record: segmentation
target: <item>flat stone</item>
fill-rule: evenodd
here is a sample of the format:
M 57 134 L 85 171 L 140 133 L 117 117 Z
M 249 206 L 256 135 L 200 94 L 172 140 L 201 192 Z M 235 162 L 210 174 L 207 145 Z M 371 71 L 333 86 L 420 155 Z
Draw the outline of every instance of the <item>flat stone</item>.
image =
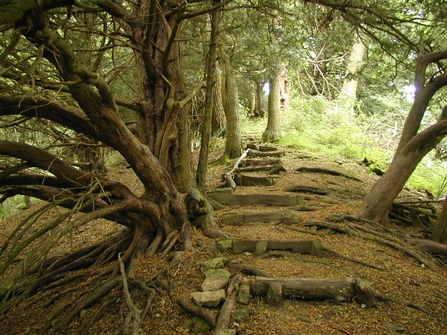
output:
M 206 271 L 208 270 L 215 269 L 219 269 L 223 268 L 226 261 L 226 259 L 222 257 L 218 257 L 201 263 L 201 272 L 205 274 Z
M 254 253 L 255 256 L 259 256 L 264 254 L 267 252 L 268 248 L 268 241 L 261 241 L 263 240 L 256 242 L 256 245 Z
M 201 333 L 208 332 L 212 330 L 212 328 L 206 321 L 201 318 L 197 316 L 196 316 L 192 318 L 192 320 L 194 327 L 194 332 L 197 333 Z
M 232 247 L 232 240 L 228 238 L 224 237 L 216 240 L 216 247 L 219 252 L 223 253 L 231 249 Z
M 225 287 L 226 286 L 231 275 L 231 274 L 228 270 L 224 269 L 211 269 L 206 271 L 205 270 L 205 274 L 206 278 L 202 284 L 202 290 L 204 291 L 208 291 L 217 290 Z
M 244 322 L 244 323 L 249 321 L 253 313 L 252 309 L 247 307 L 245 308 L 243 308 L 236 310 L 235 315 L 235 320 L 238 322 Z
M 248 304 L 249 303 L 250 295 L 250 286 L 247 284 L 241 284 L 239 287 L 238 291 L 237 300 L 240 303 L 244 304 Z
M 393 324 L 388 322 L 384 322 L 383 326 L 391 330 L 392 330 L 397 333 L 401 334 L 405 333 L 405 328 L 401 326 Z
M 234 335 L 236 334 L 236 330 L 232 329 L 227 329 L 225 330 L 220 331 L 216 333 L 214 334 L 216 335 Z
M 217 307 L 221 301 L 225 299 L 225 291 L 222 289 L 214 291 L 196 292 L 192 292 L 191 295 L 195 303 L 200 306 L 211 307 Z

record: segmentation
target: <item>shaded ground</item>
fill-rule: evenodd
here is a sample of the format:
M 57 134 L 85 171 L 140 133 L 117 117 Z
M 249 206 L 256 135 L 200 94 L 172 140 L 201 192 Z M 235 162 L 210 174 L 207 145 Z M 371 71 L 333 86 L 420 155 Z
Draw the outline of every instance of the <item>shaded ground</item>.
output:
M 311 157 L 287 149 L 287 154 L 281 159 L 287 171 L 275 177 L 275 185 L 262 187 L 238 187 L 234 193 L 265 193 L 286 194 L 284 187 L 299 185 L 318 187 L 330 190 L 326 196 L 301 193 L 303 200 L 302 204 L 288 209 L 299 216 L 300 223 L 292 226 L 302 231 L 291 230 L 289 226 L 281 224 L 252 224 L 244 226 L 221 226 L 221 230 L 235 238 L 260 239 L 318 239 L 326 247 L 348 257 L 376 266 L 380 270 L 326 254 L 321 258 L 309 255 L 287 255 L 283 257 L 261 258 L 249 253 L 234 255 L 228 252 L 221 255 L 227 259 L 245 264 L 278 278 L 315 278 L 360 277 L 375 283 L 378 296 L 402 302 L 379 302 L 376 308 L 366 308 L 355 302 L 285 300 L 279 307 L 268 306 L 262 299 L 252 298 L 248 307 L 254 312 L 248 322 L 231 321 L 229 326 L 239 334 L 396 334 L 447 334 L 447 309 L 447 269 L 439 266 L 433 271 L 402 252 L 368 239 L 370 234 L 363 232 L 358 236 L 341 235 L 329 230 L 318 230 L 314 227 L 303 226 L 309 222 L 326 222 L 328 217 L 354 213 L 356 209 L 376 178 L 356 162 L 336 162 L 323 158 Z M 204 278 L 200 271 L 200 263 L 217 255 L 214 241 L 202 235 L 199 230 L 193 230 L 194 252 L 182 252 L 179 263 L 169 269 L 170 258 L 159 255 L 141 261 L 133 278 L 149 283 L 161 271 L 166 271 L 170 292 L 160 289 L 141 325 L 141 334 L 207 334 L 211 332 L 195 330 L 190 316 L 176 302 L 177 295 L 189 297 L 191 292 L 198 291 Z M 53 301 L 55 293 L 62 293 L 55 290 L 33 296 L 0 320 L 0 334 L 36 334 L 45 333 L 46 320 L 55 313 L 64 313 L 56 308 L 58 301 Z M 121 291 L 116 291 L 117 307 L 106 307 L 102 318 L 91 327 L 87 334 L 124 334 L 122 327 L 127 310 Z M 58 251 L 63 253 L 96 240 L 115 230 L 115 225 L 99 220 L 83 228 L 82 232 L 74 234 L 60 245 Z M 249 206 L 228 206 L 215 212 L 219 223 L 222 213 L 284 210 L 284 207 L 247 205 Z M 83 334 L 94 312 L 94 308 L 84 312 L 64 334 Z M 339 176 L 317 173 L 297 173 L 296 169 L 304 166 L 335 170 L 357 178 L 361 181 Z M 114 172 L 120 179 L 135 188 L 140 187 L 138 181 L 124 165 L 118 165 Z M 210 169 L 208 185 L 211 190 L 219 184 L 222 172 L 231 170 L 232 166 L 217 166 Z M 410 227 L 389 227 L 409 236 L 422 237 L 425 229 L 418 223 Z M 59 297 L 68 301 L 83 291 L 86 283 L 76 282 L 71 291 L 67 291 Z M 8 226 L 0 234 L 2 241 L 12 229 L 14 222 L 28 213 L 24 212 L 1 226 Z M 140 309 L 145 308 L 148 297 L 142 294 L 133 300 Z M 417 199 L 422 196 L 416 193 L 403 192 L 399 200 Z M 256 173 L 252 175 L 265 175 L 265 173 Z

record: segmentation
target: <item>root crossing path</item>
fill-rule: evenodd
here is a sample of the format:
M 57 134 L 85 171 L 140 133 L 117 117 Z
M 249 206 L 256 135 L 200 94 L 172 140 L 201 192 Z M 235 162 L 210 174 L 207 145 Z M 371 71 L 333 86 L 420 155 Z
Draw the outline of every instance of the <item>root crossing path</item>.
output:
M 249 335 L 272 334 L 309 335 L 334 334 L 447 334 L 447 272 L 442 263 L 445 257 L 424 252 L 420 247 L 430 224 L 431 214 L 423 209 L 412 210 L 410 204 L 420 200 L 420 194 L 404 191 L 396 201 L 406 205 L 396 206 L 401 221 L 395 220 L 388 226 L 357 220 L 353 215 L 377 177 L 355 161 L 336 161 L 323 157 L 314 157 L 289 149 L 253 144 L 230 166 L 210 166 L 206 196 L 215 209 L 215 217 L 223 236 L 213 239 L 204 235 L 199 228 L 192 227 L 191 236 L 193 250 L 181 251 L 181 243 L 173 243 L 168 252 L 141 256 L 130 272 L 104 265 L 101 270 L 81 269 L 35 293 L 0 318 L 0 334 L 45 334 L 52 329 L 52 320 L 67 317 L 70 304 L 80 297 L 91 304 L 75 311 L 74 321 L 56 330 L 57 334 L 232 334 Z M 138 187 L 135 176 L 124 166 L 119 166 L 117 172 L 124 183 Z M 97 277 L 115 271 L 114 281 L 107 281 L 108 275 L 95 290 L 92 283 Z M 82 246 L 87 241 L 79 241 L 74 237 L 59 248 L 62 255 L 76 243 Z M 100 224 L 107 228 L 107 221 L 91 224 L 95 232 Z M 91 234 L 92 242 L 102 237 Z

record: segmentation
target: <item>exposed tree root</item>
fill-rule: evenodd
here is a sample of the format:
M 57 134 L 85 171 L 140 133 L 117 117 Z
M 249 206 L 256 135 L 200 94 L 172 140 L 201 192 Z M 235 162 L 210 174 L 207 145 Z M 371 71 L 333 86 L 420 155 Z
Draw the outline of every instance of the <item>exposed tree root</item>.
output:
M 150 258 L 150 257 L 154 256 L 163 240 L 163 236 L 164 237 L 162 232 L 159 228 L 159 230 L 157 230 L 157 234 L 147 249 L 145 255 L 146 258 Z
M 235 261 L 230 261 L 227 265 L 230 270 L 234 273 L 241 273 L 245 275 L 252 276 L 271 277 L 270 275 L 258 269 L 239 263 L 241 262 Z
M 301 229 L 296 227 L 286 226 L 281 227 L 288 230 L 290 230 L 297 231 L 303 233 L 312 235 L 321 237 L 322 238 L 327 238 L 323 235 L 309 230 L 303 229 Z
M 89 307 L 94 304 L 109 293 L 112 289 L 116 288 L 119 283 L 120 279 L 119 277 L 115 277 L 105 282 L 93 289 L 89 291 L 77 300 L 71 310 L 59 321 L 56 324 L 51 330 L 51 333 L 54 334 L 60 332 L 64 327 L 68 325 L 79 315 L 81 311 Z
M 332 223 L 326 222 L 310 222 L 304 224 L 307 226 L 314 226 L 331 230 L 352 236 L 357 236 L 377 242 L 391 247 L 395 249 L 403 252 L 415 259 L 420 263 L 432 270 L 435 270 L 436 266 L 432 260 L 425 254 L 419 250 L 412 247 L 412 246 L 371 229 L 369 229 L 363 226 L 351 223 L 347 225 L 343 226 Z M 377 236 L 377 238 L 370 237 L 366 237 L 359 233 L 359 231 L 363 231 L 370 234 Z
M 106 299 L 101 305 L 95 312 L 93 316 L 90 320 L 86 327 L 84 334 L 88 335 L 91 327 L 93 326 L 96 321 L 98 321 L 104 310 L 108 307 L 118 302 L 120 298 L 113 297 L 109 297 L 111 298 Z
M 447 319 L 445 318 L 441 318 L 438 314 L 430 312 L 423 308 L 414 304 L 406 302 L 401 301 L 396 299 L 385 297 L 380 296 L 376 296 L 376 300 L 380 302 L 390 302 L 400 304 L 406 307 L 408 307 L 414 309 L 431 316 L 435 318 L 439 321 L 447 325 Z
M 367 238 L 391 247 L 395 249 L 403 252 L 407 254 L 415 259 L 420 263 L 432 270 L 436 270 L 436 266 L 428 255 L 422 252 L 403 242 L 396 239 L 393 239 L 384 234 L 375 231 L 362 226 L 351 223 L 349 226 L 354 228 L 372 234 L 381 238 Z
M 352 258 L 341 254 L 329 248 L 323 247 L 323 251 L 324 251 L 330 254 L 335 257 L 341 258 L 345 260 L 369 267 L 380 271 L 384 271 L 384 269 L 369 263 Z
M 321 195 L 326 195 L 330 192 L 329 190 L 315 187 L 311 187 L 307 186 L 298 185 L 296 186 L 292 186 L 284 188 L 284 191 L 290 192 L 294 192 L 311 193 Z
M 180 305 L 183 308 L 187 311 L 204 319 L 211 327 L 215 328 L 217 316 L 209 309 L 202 307 L 199 306 L 194 303 L 189 299 L 185 297 L 179 296 L 178 298 L 177 296 L 177 301 Z
M 299 172 L 318 173 L 329 174 L 331 175 L 340 176 L 357 181 L 361 182 L 361 180 L 355 177 L 345 174 L 341 172 L 323 168 L 301 167 L 294 170 Z
M 242 278 L 242 275 L 236 274 L 231 278 L 230 283 L 227 290 L 227 295 L 216 322 L 216 326 L 214 330 L 213 334 L 217 334 L 222 331 L 227 330 L 229 325 L 231 314 L 235 304 L 238 285 Z
M 161 245 L 162 249 L 164 249 L 162 253 L 162 257 L 165 257 L 173 247 L 179 238 L 179 232 L 176 230 L 174 230 L 167 236 L 165 242 Z
M 124 230 L 105 241 L 83 248 L 65 256 L 45 259 L 40 263 L 28 269 L 27 274 L 32 280 L 16 286 L 10 292 L 14 295 L 9 300 L 5 295 L 2 308 L 4 312 L 13 307 L 25 297 L 29 296 L 38 292 L 50 291 L 48 300 L 43 306 L 52 309 L 46 322 L 45 332 L 54 334 L 63 332 L 67 326 L 85 310 L 91 308 L 96 310 L 86 325 L 86 333 L 101 316 L 106 308 L 123 300 L 111 291 L 122 291 L 124 298 L 124 308 L 129 311 L 124 321 L 125 333 L 139 334 L 140 324 L 152 306 L 157 291 L 143 282 L 131 279 L 138 260 L 147 249 L 146 256 L 151 256 L 161 249 L 165 257 L 179 240 L 180 232 L 176 230 L 165 236 L 161 230 L 155 236 L 138 231 Z M 172 260 L 169 266 L 160 272 L 153 280 L 166 282 L 169 291 L 170 283 L 169 269 L 180 264 L 182 252 L 178 252 Z M 143 291 L 147 296 L 147 301 L 144 308 L 138 308 L 132 300 L 133 290 Z M 83 283 L 85 291 L 73 301 L 69 297 L 80 289 L 73 282 Z M 96 267 L 95 276 L 91 277 L 92 272 L 83 269 Z M 118 258 L 117 262 L 109 262 Z M 100 270 L 100 265 L 106 265 Z M 95 308 L 91 307 L 96 304 Z
M 150 308 L 151 308 L 153 300 L 156 294 L 156 290 L 153 288 L 149 287 L 143 282 L 139 281 L 129 280 L 130 284 L 134 286 L 148 293 L 149 293 L 149 297 L 147 301 L 146 306 L 141 315 L 141 320 L 143 320 Z
M 124 331 L 128 328 L 130 322 L 132 322 L 132 335 L 138 335 L 140 329 L 141 317 L 141 310 L 139 310 L 133 302 L 132 299 L 128 284 L 125 267 L 120 255 L 119 253 L 118 257 L 123 287 L 123 291 L 126 303 L 129 309 L 129 314 L 126 316 L 126 320 L 124 324 Z
M 447 256 L 447 244 L 439 243 L 434 241 L 422 239 L 418 239 L 409 238 L 405 239 L 412 245 L 416 246 L 420 249 L 428 253 L 433 254 Z

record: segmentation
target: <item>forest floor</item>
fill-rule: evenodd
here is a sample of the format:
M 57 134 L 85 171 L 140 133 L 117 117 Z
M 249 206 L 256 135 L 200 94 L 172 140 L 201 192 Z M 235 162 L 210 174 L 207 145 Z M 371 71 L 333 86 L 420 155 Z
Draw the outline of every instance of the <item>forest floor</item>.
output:
M 213 240 L 204 236 L 199 229 L 194 229 L 192 235 L 194 251 L 181 253 L 179 263 L 169 268 L 170 258 L 159 255 L 139 262 L 133 279 L 149 282 L 161 271 L 165 271 L 170 285 L 170 291 L 159 290 L 141 324 L 140 334 L 209 334 L 213 332 L 196 329 L 191 315 L 179 306 L 176 300 L 178 296 L 190 297 L 191 292 L 200 291 L 204 276 L 200 270 L 200 263 L 217 256 L 223 257 L 229 262 L 242 264 L 259 270 L 274 278 L 361 278 L 374 283 L 376 295 L 382 297 L 376 307 L 368 308 L 354 300 L 345 301 L 285 299 L 277 306 L 268 305 L 263 298 L 252 297 L 248 305 L 236 303 L 235 310 L 248 307 L 251 312 L 250 320 L 243 322 L 231 319 L 230 328 L 242 335 L 274 334 L 283 335 L 359 334 L 410 334 L 414 335 L 435 334 L 447 334 L 447 271 L 445 266 L 436 265 L 433 270 L 404 253 L 374 240 L 375 235 L 362 231 L 347 235 L 305 224 L 312 222 L 327 223 L 331 217 L 354 213 L 377 178 L 358 162 L 349 160 L 337 161 L 324 157 L 314 157 L 287 148 L 281 161 L 286 171 L 274 176 L 274 186 L 237 186 L 234 194 L 291 194 L 283 188 L 298 185 L 328 190 L 327 194 L 298 193 L 302 202 L 293 206 L 231 205 L 215 211 L 215 215 L 221 230 L 234 239 L 269 240 L 319 240 L 324 247 L 336 252 L 338 256 L 325 251 L 321 257 L 288 253 L 278 254 L 271 257 L 257 257 L 251 251 L 235 255 L 229 251 L 219 254 Z M 0 334 L 45 334 L 49 317 L 59 312 L 50 291 L 34 295 L 0 318 Z M 94 309 L 85 311 L 63 334 L 124 334 L 122 327 L 127 310 L 121 292 L 115 292 L 118 303 L 104 309 L 102 318 L 86 331 Z M 288 211 L 299 217 L 299 222 L 292 225 L 281 223 L 253 223 L 237 226 L 222 224 L 222 214 L 235 213 L 276 212 Z M 60 243 L 58 251 L 64 253 L 102 238 L 115 229 L 115 225 L 106 221 L 96 220 Z M 113 171 L 119 180 L 137 190 L 141 187 L 136 178 L 124 164 L 118 164 Z M 401 236 L 424 237 L 425 226 L 415 221 L 413 226 L 399 226 L 390 224 L 388 228 L 399 232 Z M 221 182 L 221 174 L 232 169 L 232 165 L 216 165 L 209 168 L 208 189 L 213 191 Z M 396 202 L 404 202 L 426 200 L 425 193 L 402 191 Z M 8 221 L 7 228 L 0 232 L 1 242 L 12 229 L 13 224 L 31 212 L 27 210 Z M 60 299 L 72 299 L 83 291 L 86 283 L 80 282 Z M 298 171 L 300 167 L 321 168 L 340 172 L 344 175 Z M 142 310 L 146 305 L 147 295 L 134 296 L 134 303 Z M 363 222 L 354 222 L 386 235 L 378 226 Z M 256 172 L 249 175 L 265 177 L 266 172 Z

